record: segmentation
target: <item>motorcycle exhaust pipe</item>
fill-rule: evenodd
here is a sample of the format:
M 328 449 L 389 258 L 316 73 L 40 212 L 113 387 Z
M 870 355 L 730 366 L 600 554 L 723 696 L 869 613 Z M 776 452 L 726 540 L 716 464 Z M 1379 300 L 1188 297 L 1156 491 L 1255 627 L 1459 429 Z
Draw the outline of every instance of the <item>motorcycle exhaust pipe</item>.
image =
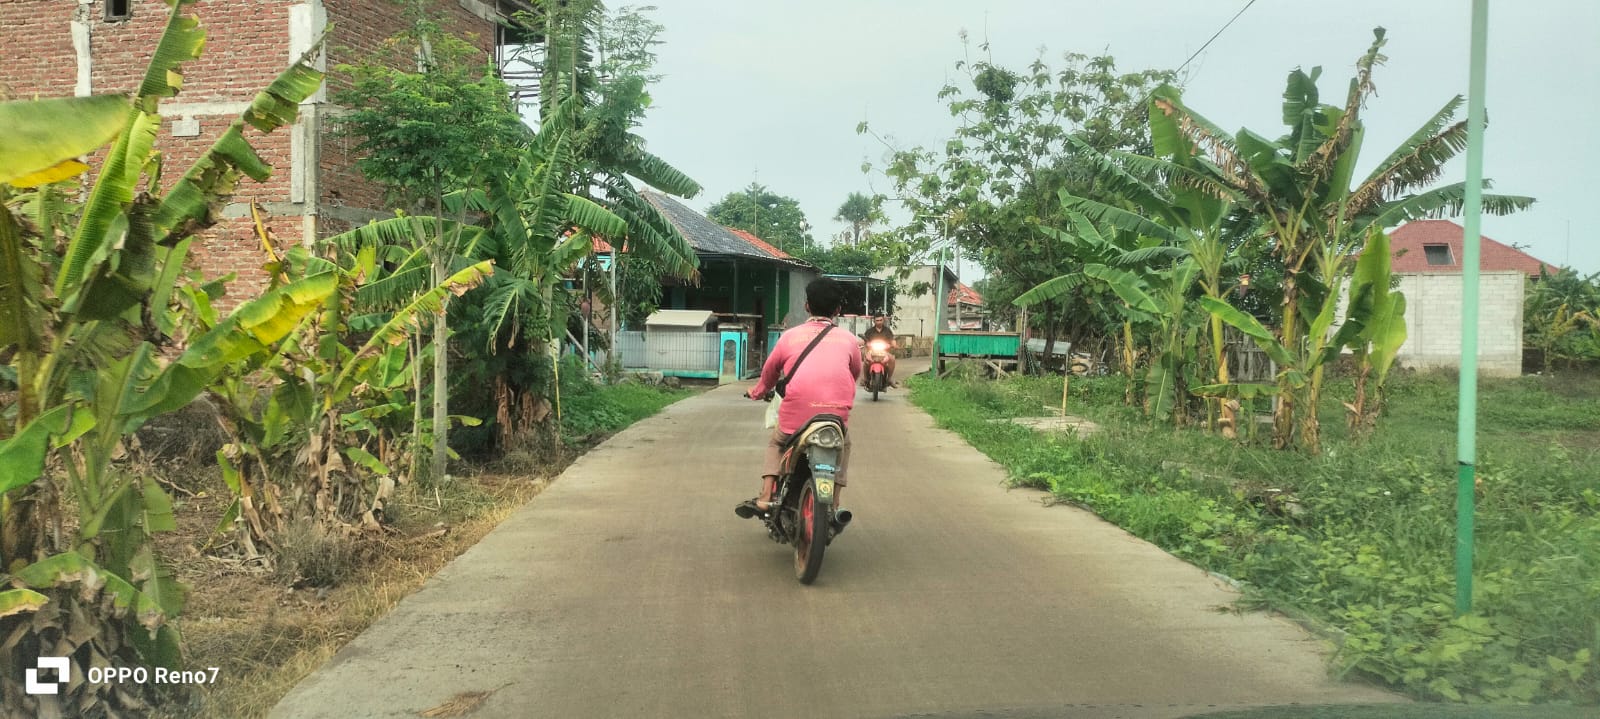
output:
M 850 523 L 853 518 L 852 512 L 847 509 L 840 509 L 834 512 L 832 522 L 835 528 L 839 530 L 844 529 Z

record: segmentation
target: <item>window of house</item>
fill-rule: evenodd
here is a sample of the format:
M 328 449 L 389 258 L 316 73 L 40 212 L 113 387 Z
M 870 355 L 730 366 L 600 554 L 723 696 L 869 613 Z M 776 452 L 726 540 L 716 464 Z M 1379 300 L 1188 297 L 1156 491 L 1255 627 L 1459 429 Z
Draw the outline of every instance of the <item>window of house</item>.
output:
M 1428 265 L 1437 266 L 1449 266 L 1454 264 L 1450 248 L 1447 244 L 1431 244 L 1429 245 L 1424 245 L 1425 256 Z
M 131 8 L 132 0 L 106 0 L 105 13 L 105 20 L 109 22 L 128 20 L 131 16 Z

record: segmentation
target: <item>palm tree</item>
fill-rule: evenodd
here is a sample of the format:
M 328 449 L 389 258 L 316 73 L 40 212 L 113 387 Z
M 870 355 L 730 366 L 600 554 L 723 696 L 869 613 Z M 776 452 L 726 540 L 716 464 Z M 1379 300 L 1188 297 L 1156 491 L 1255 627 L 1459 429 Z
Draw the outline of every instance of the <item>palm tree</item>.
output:
M 853 191 L 838 209 L 834 219 L 838 221 L 846 222 L 850 224 L 849 234 L 851 247 L 859 245 L 869 227 L 880 217 L 871 197 Z

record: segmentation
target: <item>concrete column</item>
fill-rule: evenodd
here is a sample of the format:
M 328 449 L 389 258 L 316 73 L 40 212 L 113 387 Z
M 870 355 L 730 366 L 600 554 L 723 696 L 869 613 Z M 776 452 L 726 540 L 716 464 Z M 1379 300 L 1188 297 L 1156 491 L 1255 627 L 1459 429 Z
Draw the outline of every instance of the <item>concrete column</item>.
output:
M 92 57 L 91 36 L 94 25 L 93 10 L 93 0 L 77 0 L 77 5 L 71 25 L 70 31 L 76 59 L 76 82 L 73 94 L 80 97 L 89 96 L 92 92 Z

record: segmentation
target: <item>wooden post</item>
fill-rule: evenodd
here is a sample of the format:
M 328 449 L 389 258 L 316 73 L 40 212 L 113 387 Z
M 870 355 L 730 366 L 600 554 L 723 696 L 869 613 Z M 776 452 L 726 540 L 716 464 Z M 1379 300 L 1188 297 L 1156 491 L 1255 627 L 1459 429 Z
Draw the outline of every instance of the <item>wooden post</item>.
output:
M 1070 381 L 1071 369 L 1071 356 L 1070 349 L 1063 375 L 1063 386 L 1061 410 L 1062 417 L 1065 418 L 1067 414 L 1068 396 L 1068 389 Z

